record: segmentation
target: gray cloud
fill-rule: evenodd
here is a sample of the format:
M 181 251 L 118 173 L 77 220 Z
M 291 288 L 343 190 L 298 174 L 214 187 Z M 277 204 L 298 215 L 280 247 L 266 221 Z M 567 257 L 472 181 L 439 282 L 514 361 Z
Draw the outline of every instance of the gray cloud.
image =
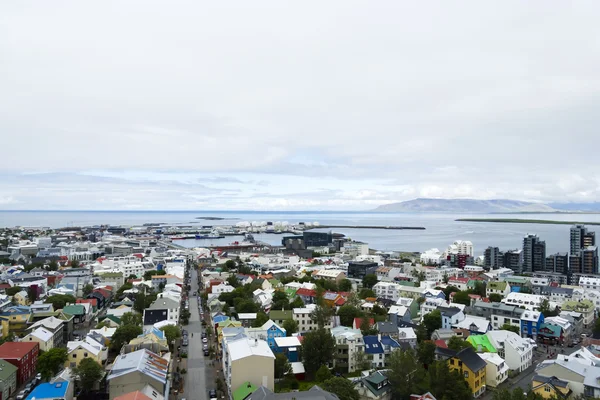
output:
M 342 208 L 365 209 L 377 204 L 421 196 L 490 198 L 495 197 L 545 201 L 600 201 L 600 163 L 595 155 L 600 142 L 598 133 L 600 98 L 600 30 L 596 20 L 600 7 L 597 3 L 527 2 L 507 1 L 493 5 L 474 1 L 420 3 L 347 1 L 287 3 L 275 1 L 220 3 L 137 1 L 90 4 L 72 1 L 36 2 L 4 2 L 0 7 L 0 126 L 2 149 L 0 207 L 5 208 L 159 207 L 189 209 L 200 205 L 213 208 Z M 324 181 L 329 191 L 315 190 Z M 43 170 L 45 175 L 22 175 Z

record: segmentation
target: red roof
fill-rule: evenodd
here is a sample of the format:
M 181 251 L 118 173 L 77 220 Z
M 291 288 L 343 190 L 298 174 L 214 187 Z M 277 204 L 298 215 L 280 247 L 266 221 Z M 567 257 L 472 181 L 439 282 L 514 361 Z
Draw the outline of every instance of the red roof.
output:
M 449 284 L 451 282 L 458 282 L 465 283 L 465 284 L 469 282 L 469 278 L 462 278 L 454 277 L 449 280 Z
M 314 290 L 303 288 L 301 288 L 296 291 L 297 296 L 298 295 L 303 296 L 315 297 L 316 295 L 316 291 Z
M 346 301 L 346 298 L 339 296 L 334 303 L 336 304 L 334 305 L 340 306 L 344 305 Z
M 30 352 L 36 347 L 40 345 L 36 342 L 6 342 L 0 346 L 0 359 L 21 359 Z
M 99 288 L 92 291 L 95 292 L 100 293 L 103 297 L 107 299 L 110 298 L 110 292 L 101 288 Z
M 434 342 L 436 346 L 436 347 L 447 348 L 449 348 L 444 340 L 435 340 Z
M 356 328 L 354 329 L 358 329 L 362 326 L 363 320 L 363 318 L 358 317 L 354 319 L 354 324 L 352 325 Z M 375 321 L 374 318 L 370 318 L 369 320 L 369 324 L 370 326 L 374 326 L 375 325 Z
M 77 299 L 75 304 L 88 303 L 92 304 L 92 306 L 97 307 L 97 299 L 95 298 L 91 298 L 93 299 Z
M 11 285 L 7 283 L 4 283 L 0 284 L 0 290 L 2 289 L 6 289 L 11 287 Z
M 134 391 L 114 398 L 114 400 L 152 400 L 152 398 L 146 395 L 140 391 Z
M 140 253 L 135 253 L 132 255 L 138 258 L 143 259 L 144 257 L 144 255 Z

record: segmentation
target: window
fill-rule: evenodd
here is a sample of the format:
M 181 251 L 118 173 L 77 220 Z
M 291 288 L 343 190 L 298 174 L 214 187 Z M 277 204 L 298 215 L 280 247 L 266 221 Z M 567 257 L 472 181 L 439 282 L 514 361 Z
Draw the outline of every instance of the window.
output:
M 77 358 L 77 354 L 73 354 L 72 356 L 73 358 Z
M 467 378 L 469 377 L 469 372 L 468 371 L 464 371 L 464 377 Z
M 551 393 L 551 388 L 547 385 L 544 387 L 544 391 L 549 393 L 550 391 Z

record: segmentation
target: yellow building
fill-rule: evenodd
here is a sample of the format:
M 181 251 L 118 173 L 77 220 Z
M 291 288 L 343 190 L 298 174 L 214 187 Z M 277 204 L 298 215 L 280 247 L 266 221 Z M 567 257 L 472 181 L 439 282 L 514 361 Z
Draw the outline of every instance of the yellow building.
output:
M 555 377 L 547 377 L 539 375 L 535 375 L 532 380 L 532 391 L 545 399 L 566 399 L 573 393 L 569 386 L 568 382 L 559 379 Z
M 68 354 L 68 358 L 65 364 L 65 368 L 73 368 L 79 365 L 80 362 L 85 358 L 90 358 L 102 365 L 104 364 L 107 359 L 108 351 L 107 347 L 100 344 L 91 339 L 86 338 L 86 341 L 69 341 L 67 345 Z
M 13 298 L 14 303 L 21 306 L 28 306 L 32 303 L 31 302 L 28 297 L 29 297 L 27 292 L 23 290 L 14 295 Z
M 0 315 L 0 320 L 2 324 L 3 337 L 11 333 L 21 336 L 27 333 L 26 331 L 28 327 L 31 316 L 31 311 L 29 307 L 23 306 L 8 306 Z M 9 329 L 6 329 L 7 325 Z
M 486 384 L 486 363 L 472 348 L 468 347 L 456 353 L 447 360 L 450 370 L 455 370 L 461 373 L 471 389 L 474 397 L 478 397 L 485 392 Z
M 240 321 L 239 321 L 225 320 L 227 321 L 219 322 L 218 324 L 217 331 L 218 339 L 218 343 L 220 344 L 222 343 L 223 335 L 223 329 L 226 328 L 232 328 L 241 327 L 242 325 Z

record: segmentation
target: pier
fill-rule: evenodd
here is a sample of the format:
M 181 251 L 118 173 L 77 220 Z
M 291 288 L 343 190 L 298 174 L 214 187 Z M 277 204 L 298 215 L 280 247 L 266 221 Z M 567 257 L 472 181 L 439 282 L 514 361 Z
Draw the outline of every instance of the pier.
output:
M 423 227 L 399 226 L 384 226 L 362 225 L 321 225 L 317 226 L 314 226 L 310 228 L 306 228 L 305 230 L 318 229 L 339 228 L 344 229 L 373 229 L 396 230 L 424 230 L 427 228 Z

